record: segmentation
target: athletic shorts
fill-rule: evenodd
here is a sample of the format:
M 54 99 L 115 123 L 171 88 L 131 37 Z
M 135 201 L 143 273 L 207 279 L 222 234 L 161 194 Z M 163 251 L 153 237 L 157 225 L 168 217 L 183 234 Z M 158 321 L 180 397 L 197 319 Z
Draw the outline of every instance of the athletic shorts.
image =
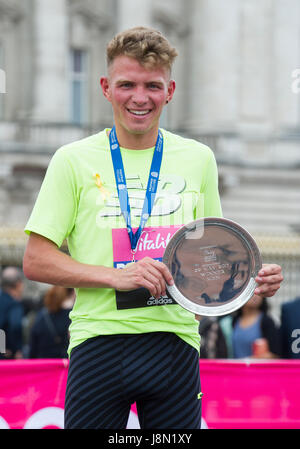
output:
M 156 332 L 136 335 L 121 335 L 99 336 L 87 340 L 71 350 L 65 402 L 65 429 L 126 429 L 131 406 L 135 402 L 141 429 L 199 429 L 201 425 L 201 404 L 199 366 L 199 355 L 197 350 L 172 333 Z

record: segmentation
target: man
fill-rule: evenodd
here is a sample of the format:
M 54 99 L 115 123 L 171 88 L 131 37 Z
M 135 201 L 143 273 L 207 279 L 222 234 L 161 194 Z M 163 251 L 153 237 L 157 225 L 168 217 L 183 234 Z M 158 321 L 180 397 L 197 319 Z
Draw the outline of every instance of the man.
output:
M 22 321 L 24 313 L 23 307 L 21 302 L 24 288 L 24 280 L 22 271 L 16 267 L 6 267 L 2 273 L 2 291 L 0 294 L 0 327 L 5 333 L 5 339 L 6 351 L 4 357 L 7 358 L 21 358 L 22 356 L 23 339 L 22 330 Z
M 202 216 L 221 216 L 221 210 L 218 191 L 216 163 L 212 151 L 198 142 L 180 137 L 159 128 L 159 120 L 163 109 L 172 99 L 176 84 L 171 78 L 171 68 L 177 52 L 158 31 L 140 27 L 118 34 L 107 46 L 108 75 L 100 80 L 104 96 L 111 103 L 114 117 L 114 127 L 59 149 L 51 161 L 36 204 L 26 229 L 30 236 L 24 259 L 24 272 L 30 279 L 77 288 L 77 298 L 71 315 L 70 338 L 70 359 L 65 408 L 65 428 L 125 428 L 131 404 L 136 401 L 141 428 L 199 428 L 201 411 L 199 368 L 199 342 L 198 323 L 193 315 L 167 297 L 166 284 L 173 284 L 172 276 L 161 260 L 167 242 L 178 227 Z M 280 267 L 271 265 L 263 268 L 259 281 L 261 290 L 271 295 L 277 290 L 282 279 Z M 58 248 L 67 237 L 71 257 L 61 253 Z

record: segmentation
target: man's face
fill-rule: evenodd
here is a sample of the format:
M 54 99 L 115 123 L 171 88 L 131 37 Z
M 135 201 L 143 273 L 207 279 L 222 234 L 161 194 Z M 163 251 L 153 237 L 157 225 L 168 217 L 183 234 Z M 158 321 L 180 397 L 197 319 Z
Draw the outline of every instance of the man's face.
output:
M 169 73 L 167 69 L 163 67 L 148 70 L 136 60 L 126 56 L 119 56 L 113 62 L 109 69 L 109 76 L 101 79 L 101 84 L 104 95 L 111 103 L 113 109 L 115 124 L 123 136 L 129 135 L 142 135 L 157 136 L 160 116 L 167 101 L 171 101 L 175 88 L 175 82 L 169 79 Z

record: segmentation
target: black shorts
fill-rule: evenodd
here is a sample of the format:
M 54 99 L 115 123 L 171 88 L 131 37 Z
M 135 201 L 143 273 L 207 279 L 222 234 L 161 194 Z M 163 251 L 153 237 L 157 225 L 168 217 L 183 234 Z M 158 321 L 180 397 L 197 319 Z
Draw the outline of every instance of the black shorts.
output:
M 199 429 L 201 425 L 201 409 L 199 365 L 199 355 L 197 350 L 172 333 L 156 332 L 147 334 L 130 335 L 100 336 L 86 340 L 71 351 L 65 402 L 65 429 L 125 429 L 129 416 L 131 404 L 136 403 L 140 425 L 141 429 Z

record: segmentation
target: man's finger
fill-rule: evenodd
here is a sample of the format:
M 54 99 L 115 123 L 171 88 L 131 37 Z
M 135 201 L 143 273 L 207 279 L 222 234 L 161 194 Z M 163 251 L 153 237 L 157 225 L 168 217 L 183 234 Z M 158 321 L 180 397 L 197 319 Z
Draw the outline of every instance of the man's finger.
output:
M 256 282 L 260 283 L 270 283 L 268 284 L 275 283 L 279 283 L 283 280 L 283 276 L 281 275 L 270 275 L 266 276 L 258 276 L 255 278 Z
M 281 272 L 281 266 L 280 266 L 277 264 L 263 264 L 261 269 L 258 273 L 258 276 L 264 276 L 274 274 L 280 274 Z
M 268 284 L 263 284 L 261 285 L 255 289 L 254 293 L 258 295 L 263 295 L 267 297 L 275 296 L 273 295 L 279 290 L 280 286 L 280 284 L 271 285 L 271 286 Z

